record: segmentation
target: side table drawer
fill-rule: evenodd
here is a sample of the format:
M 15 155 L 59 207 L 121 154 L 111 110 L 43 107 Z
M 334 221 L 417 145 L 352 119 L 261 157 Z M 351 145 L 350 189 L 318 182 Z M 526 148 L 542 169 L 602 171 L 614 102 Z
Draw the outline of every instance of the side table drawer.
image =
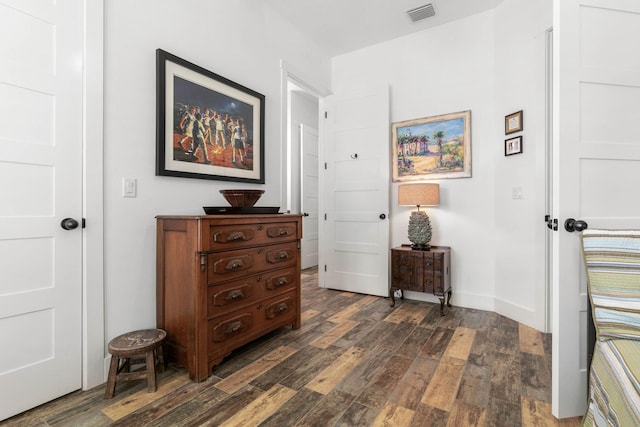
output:
M 418 252 L 400 251 L 396 251 L 392 250 L 392 285 L 400 289 L 423 292 L 423 271 L 421 267 L 422 261 L 422 254 Z

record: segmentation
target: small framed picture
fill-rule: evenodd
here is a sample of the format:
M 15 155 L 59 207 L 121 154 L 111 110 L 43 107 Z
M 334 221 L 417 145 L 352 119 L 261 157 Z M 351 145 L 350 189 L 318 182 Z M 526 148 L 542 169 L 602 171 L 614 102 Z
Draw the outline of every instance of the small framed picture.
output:
M 523 149 L 523 141 L 522 136 L 515 137 L 505 140 L 505 156 L 508 156 L 516 154 L 521 154 Z
M 505 116 L 505 134 L 509 134 L 521 131 L 523 130 L 523 110 L 516 112 L 509 115 Z

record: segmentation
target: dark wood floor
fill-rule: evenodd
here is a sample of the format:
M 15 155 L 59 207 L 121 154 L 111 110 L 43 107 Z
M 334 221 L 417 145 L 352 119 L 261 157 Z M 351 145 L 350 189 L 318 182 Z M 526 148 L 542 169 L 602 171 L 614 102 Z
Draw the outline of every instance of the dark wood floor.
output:
M 118 384 L 114 399 L 103 400 L 104 386 L 74 393 L 0 423 L 12 426 L 197 426 L 442 426 L 577 426 L 579 419 L 557 421 L 551 414 L 551 337 L 491 312 L 453 307 L 441 318 L 438 305 L 404 300 L 391 309 L 388 299 L 317 288 L 317 272 L 303 271 L 302 327 L 297 330 L 283 328 L 237 351 L 216 368 L 209 379 L 200 383 L 190 382 L 184 369 L 171 367 L 161 376 L 158 392 L 147 394 L 144 381 Z

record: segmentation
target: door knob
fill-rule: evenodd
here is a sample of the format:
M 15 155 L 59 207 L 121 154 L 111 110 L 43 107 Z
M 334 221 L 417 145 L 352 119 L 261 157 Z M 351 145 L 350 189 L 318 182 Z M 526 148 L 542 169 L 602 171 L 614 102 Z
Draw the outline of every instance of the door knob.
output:
M 588 224 L 584 221 L 580 220 L 576 220 L 572 218 L 569 218 L 565 220 L 564 227 L 566 231 L 571 232 L 577 231 L 580 232 L 588 228 Z
M 383 220 L 386 219 L 386 215 L 383 213 L 379 215 L 379 218 Z
M 303 214 L 304 217 L 308 217 L 309 215 L 309 213 L 305 212 Z
M 79 224 L 78 221 L 72 218 L 66 218 L 61 221 L 61 227 L 66 230 L 72 230 L 78 227 Z

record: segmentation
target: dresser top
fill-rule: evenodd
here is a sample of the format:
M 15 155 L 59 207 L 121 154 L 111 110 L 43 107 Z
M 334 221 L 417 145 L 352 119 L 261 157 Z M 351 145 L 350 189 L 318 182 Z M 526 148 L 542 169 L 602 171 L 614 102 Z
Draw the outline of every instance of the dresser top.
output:
M 196 220 L 200 220 L 204 219 L 208 220 L 213 219 L 243 219 L 274 218 L 272 219 L 281 218 L 290 219 L 295 218 L 302 217 L 302 214 L 219 214 L 221 215 L 215 214 L 217 215 L 157 215 L 156 218 L 159 219 L 175 219 Z

